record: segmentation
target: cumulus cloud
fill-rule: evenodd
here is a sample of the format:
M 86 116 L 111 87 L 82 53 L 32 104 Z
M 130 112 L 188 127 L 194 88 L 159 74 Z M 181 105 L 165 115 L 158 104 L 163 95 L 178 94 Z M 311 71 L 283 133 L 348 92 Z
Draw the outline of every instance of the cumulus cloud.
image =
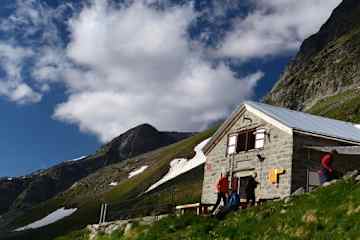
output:
M 2 66 L 0 76 L 4 76 L 0 81 L 0 94 L 15 102 L 22 103 L 36 102 L 40 101 L 44 92 L 51 91 L 51 85 L 55 82 L 64 83 L 68 99 L 55 107 L 53 117 L 58 120 L 78 125 L 82 131 L 95 134 L 103 142 L 136 125 L 146 122 L 154 125 L 161 130 L 171 130 L 194 131 L 202 129 L 209 123 L 227 116 L 233 107 L 243 100 L 251 98 L 255 87 L 264 74 L 261 70 L 244 76 L 239 70 L 239 65 L 235 73 L 221 58 L 230 57 L 244 61 L 254 58 L 280 55 L 297 49 L 303 39 L 317 30 L 340 0 L 306 0 L 302 1 L 282 0 L 253 0 L 254 8 L 244 17 L 240 17 L 233 23 L 234 29 L 227 33 L 228 28 L 216 27 L 223 25 L 232 9 L 241 6 L 235 1 L 226 0 L 222 3 L 214 3 L 211 11 L 202 10 L 195 13 L 194 6 L 170 4 L 167 0 L 145 0 L 125 1 L 121 4 L 105 0 L 90 0 L 87 5 L 79 7 L 79 12 L 71 5 L 63 3 L 54 9 L 36 0 L 17 0 L 15 13 L 0 23 L 0 30 L 3 36 L 8 36 L 7 41 L 0 41 L 0 59 Z M 197 22 L 205 17 L 210 21 L 220 21 L 219 25 L 215 24 L 213 28 L 206 27 L 198 31 L 200 35 L 197 40 L 189 38 L 189 30 Z M 210 54 L 213 44 L 202 44 L 214 39 L 220 41 L 215 56 Z M 12 42 L 15 38 L 6 34 L 12 32 L 17 32 L 19 41 Z M 31 76 L 23 77 L 24 66 L 28 66 Z M 59 28 L 59 18 L 66 26 Z
M 50 87 L 47 82 L 51 79 L 57 78 L 63 67 L 67 62 L 64 56 L 61 46 L 63 42 L 58 31 L 58 27 L 54 22 L 56 18 L 60 18 L 66 8 L 70 7 L 67 3 L 55 9 L 49 8 L 40 1 L 34 0 L 17 0 L 7 6 L 10 10 L 11 6 L 15 9 L 10 16 L 0 21 L 0 33 L 1 37 L 0 42 L 0 95 L 7 97 L 8 100 L 21 104 L 34 103 L 41 101 L 43 92 L 49 91 Z
M 304 0 L 300 1 L 288 0 L 254 0 L 254 10 L 249 13 L 245 18 L 238 19 L 234 24 L 234 30 L 228 33 L 224 40 L 220 45 L 217 54 L 222 56 L 238 58 L 245 61 L 256 58 L 285 54 L 298 49 L 303 40 L 318 31 L 320 27 L 328 18 L 335 7 L 340 4 L 341 0 Z
M 248 76 L 238 77 L 224 63 L 216 64 L 210 63 L 202 53 L 201 49 L 194 48 L 188 38 L 187 29 L 196 16 L 190 6 L 180 6 L 164 10 L 155 9 L 140 1 L 134 3 L 127 7 L 113 8 L 104 1 L 96 1 L 93 5 L 83 10 L 77 18 L 72 20 L 70 26 L 72 37 L 67 49 L 67 55 L 75 64 L 82 66 L 81 70 L 72 68 L 65 70 L 65 81 L 71 93 L 67 102 L 61 104 L 55 109 L 54 118 L 68 122 L 78 124 L 81 130 L 94 133 L 103 141 L 107 141 L 121 132 L 137 124 L 148 122 L 163 130 L 199 130 L 210 122 L 226 116 L 232 106 L 251 96 L 258 80 L 262 78 L 263 73 L 257 72 Z
M 23 82 L 21 71 L 22 67 L 21 66 L 25 60 L 33 55 L 33 51 L 24 48 L 12 46 L 12 45 L 0 42 L 0 69 L 2 70 L 2 74 L 0 74 L 0 95 L 7 97 L 10 100 L 21 104 L 30 103 L 35 103 L 41 101 L 41 95 L 35 91 L 27 84 Z

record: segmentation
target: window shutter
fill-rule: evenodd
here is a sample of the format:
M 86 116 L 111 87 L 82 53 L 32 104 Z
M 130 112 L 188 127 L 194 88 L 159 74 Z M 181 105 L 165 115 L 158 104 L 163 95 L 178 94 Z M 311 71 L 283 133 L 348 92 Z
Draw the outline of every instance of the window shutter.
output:
M 255 148 L 257 149 L 262 148 L 264 147 L 265 139 L 265 129 L 261 128 L 262 129 L 257 129 L 255 133 Z
M 237 139 L 237 135 L 230 135 L 228 141 L 227 151 L 227 155 L 230 155 L 235 153 L 236 151 L 236 145 Z

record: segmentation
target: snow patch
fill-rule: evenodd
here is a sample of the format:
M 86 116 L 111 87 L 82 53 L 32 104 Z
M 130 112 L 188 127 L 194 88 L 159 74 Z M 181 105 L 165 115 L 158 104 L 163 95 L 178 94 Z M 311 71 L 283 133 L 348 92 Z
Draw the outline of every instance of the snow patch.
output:
M 63 207 L 53 212 L 47 216 L 37 221 L 23 227 L 15 229 L 14 231 L 20 231 L 32 229 L 36 229 L 51 224 L 60 220 L 73 214 L 77 209 L 78 208 L 70 209 L 66 209 Z
M 141 173 L 147 169 L 148 167 L 148 165 L 145 165 L 143 166 L 138 169 L 131 172 L 130 172 L 128 177 L 129 179 Z
M 118 184 L 118 182 L 112 182 L 108 185 L 111 186 L 117 186 Z
M 10 177 L 6 179 L 9 181 L 12 181 L 14 179 Z
M 88 156 L 81 156 L 81 157 L 69 160 L 64 161 L 66 162 L 73 162 L 81 160 L 87 157 Z
M 194 150 L 196 154 L 193 158 L 188 160 L 183 158 L 175 159 L 170 162 L 170 168 L 167 174 L 157 182 L 151 186 L 145 191 L 148 192 L 156 188 L 166 182 L 180 175 L 193 169 L 202 164 L 206 162 L 206 157 L 203 152 L 202 150 L 205 145 L 209 142 L 211 138 L 208 138 L 200 143 L 196 146 L 195 146 Z
M 360 124 L 354 124 L 355 127 L 359 129 L 360 129 Z

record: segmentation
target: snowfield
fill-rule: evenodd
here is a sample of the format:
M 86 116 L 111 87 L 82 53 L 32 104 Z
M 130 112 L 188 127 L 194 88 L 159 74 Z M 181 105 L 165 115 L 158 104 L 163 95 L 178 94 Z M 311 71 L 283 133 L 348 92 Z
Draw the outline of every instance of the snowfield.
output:
M 118 182 L 112 182 L 108 185 L 113 186 L 117 186 L 118 184 Z
M 23 227 L 15 229 L 14 231 L 20 231 L 32 229 L 40 228 L 48 225 L 58 221 L 73 214 L 77 209 L 78 208 L 70 209 L 66 209 L 63 207 L 53 212 L 47 216 L 37 221 Z
M 130 172 L 128 177 L 129 179 L 141 173 L 147 169 L 148 167 L 148 165 L 145 165 L 143 166 L 138 169 L 131 172 Z
M 191 170 L 204 163 L 205 163 L 206 159 L 206 158 L 202 150 L 203 148 L 208 142 L 211 138 L 209 138 L 199 143 L 196 147 L 195 145 L 194 151 L 196 152 L 195 156 L 191 159 L 188 160 L 183 158 L 175 159 L 170 162 L 170 168 L 167 174 L 157 182 L 151 186 L 145 191 L 148 192 L 156 188 L 162 184 L 182 174 Z

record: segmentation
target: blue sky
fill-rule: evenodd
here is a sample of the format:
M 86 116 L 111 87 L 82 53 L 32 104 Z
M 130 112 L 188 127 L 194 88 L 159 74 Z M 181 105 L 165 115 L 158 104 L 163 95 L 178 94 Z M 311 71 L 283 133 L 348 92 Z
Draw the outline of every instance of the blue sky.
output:
M 204 129 L 209 123 L 225 117 L 241 101 L 249 99 L 259 100 L 269 91 L 290 59 L 294 56 L 303 39 L 316 32 L 341 0 L 306 0 L 302 1 L 284 0 L 215 1 L 205 0 L 131 0 L 113 1 L 89 0 L 85 1 L 29 0 L 3 0 L 0 9 L 0 106 L 1 111 L 0 176 L 17 176 L 67 160 L 92 153 L 102 144 L 130 128 L 142 123 L 147 122 L 162 130 L 197 131 Z

